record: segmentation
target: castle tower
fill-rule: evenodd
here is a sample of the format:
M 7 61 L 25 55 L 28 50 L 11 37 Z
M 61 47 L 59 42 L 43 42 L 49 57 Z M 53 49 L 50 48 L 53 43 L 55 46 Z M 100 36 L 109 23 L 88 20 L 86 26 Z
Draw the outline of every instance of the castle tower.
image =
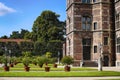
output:
M 114 24 L 112 14 L 113 5 L 113 1 L 107 0 L 67 0 L 67 10 L 66 31 L 67 36 L 66 39 L 66 54 L 72 56 L 74 59 L 74 65 L 79 66 L 79 65 L 83 65 L 86 61 L 97 61 L 100 56 L 101 55 L 102 55 L 104 62 L 103 62 L 105 66 L 110 66 L 114 64 L 115 60 L 114 55 L 115 54 L 114 49 L 112 46 L 114 45 Z

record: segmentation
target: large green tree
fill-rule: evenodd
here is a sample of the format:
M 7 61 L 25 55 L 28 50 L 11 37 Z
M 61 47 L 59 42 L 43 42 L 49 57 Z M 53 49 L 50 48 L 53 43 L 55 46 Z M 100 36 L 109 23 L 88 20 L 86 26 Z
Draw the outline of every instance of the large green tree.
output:
M 49 42 L 51 40 L 62 40 L 63 42 L 64 39 L 63 34 L 64 36 L 63 28 L 64 30 L 65 23 L 61 21 L 59 21 L 59 15 L 54 12 L 46 10 L 47 11 L 43 11 L 40 16 L 38 16 L 36 20 L 34 22 L 32 30 L 33 30 L 33 34 L 36 36 L 36 40 L 41 40 L 42 41 Z
M 36 42 L 37 41 L 47 44 L 45 45 L 44 45 L 46 49 L 46 51 L 50 51 L 50 49 L 52 46 L 52 50 L 56 50 L 54 51 L 55 53 L 53 54 L 55 54 L 61 49 L 57 49 L 62 47 L 60 46 L 63 46 L 58 44 L 59 46 L 58 47 L 54 44 L 56 44 L 58 43 L 56 42 L 54 43 L 50 41 L 53 41 L 58 40 L 60 44 L 61 43 L 62 45 L 62 41 L 64 41 L 65 29 L 65 22 L 59 20 L 59 18 L 60 16 L 54 12 L 47 10 L 45 11 L 43 11 L 40 16 L 38 16 L 36 20 L 34 22 L 32 30 L 32 34 L 31 36 L 31 32 L 30 34 L 27 35 L 30 35 L 32 38 L 30 38 L 35 40 L 34 41 Z M 40 50 L 39 52 L 43 51 L 44 50 L 44 47 L 43 49 L 41 44 L 41 48 L 40 46 L 41 49 L 42 47 L 43 50 L 40 49 L 38 49 L 36 50 Z M 39 43 L 36 43 L 35 47 L 37 47 L 37 44 Z M 40 54 L 44 54 L 45 52 L 44 53 L 40 53 Z M 33 35 L 32 37 L 33 34 L 34 36 L 35 37 L 33 38 Z M 51 44 L 51 47 L 50 46 Z

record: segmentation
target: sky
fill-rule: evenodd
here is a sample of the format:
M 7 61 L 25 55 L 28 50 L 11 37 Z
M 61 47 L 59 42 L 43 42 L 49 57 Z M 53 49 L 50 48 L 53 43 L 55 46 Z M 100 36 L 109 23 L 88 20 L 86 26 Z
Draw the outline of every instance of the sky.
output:
M 10 36 L 10 34 L 14 31 L 20 31 L 21 29 L 25 29 L 30 31 L 32 30 L 32 26 L 37 17 L 41 14 L 42 11 L 46 10 L 50 10 L 60 15 L 60 16 L 59 20 L 61 21 L 65 21 L 66 17 L 66 0 L 0 0 L 0 37 L 5 35 Z

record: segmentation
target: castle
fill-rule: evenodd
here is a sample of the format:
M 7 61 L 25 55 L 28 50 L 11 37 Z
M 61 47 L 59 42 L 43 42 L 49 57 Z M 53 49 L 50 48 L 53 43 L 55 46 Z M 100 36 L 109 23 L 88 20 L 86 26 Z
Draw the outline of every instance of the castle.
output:
M 66 11 L 67 15 L 66 24 L 66 51 L 65 55 L 72 56 L 74 59 L 74 64 L 72 65 L 79 66 L 85 66 L 85 64 L 87 64 L 89 65 L 93 63 L 97 63 L 98 60 L 100 56 L 102 56 L 103 64 L 103 66 L 120 66 L 120 0 L 67 0 L 67 7 Z

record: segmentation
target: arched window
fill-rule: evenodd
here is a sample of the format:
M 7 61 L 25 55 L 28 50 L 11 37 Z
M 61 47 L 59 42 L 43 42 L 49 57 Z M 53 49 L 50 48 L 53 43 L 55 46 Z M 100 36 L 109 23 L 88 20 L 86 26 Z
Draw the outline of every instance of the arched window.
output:
M 83 16 L 82 19 L 82 30 L 86 30 L 87 31 L 91 30 L 91 17 L 87 16 Z

